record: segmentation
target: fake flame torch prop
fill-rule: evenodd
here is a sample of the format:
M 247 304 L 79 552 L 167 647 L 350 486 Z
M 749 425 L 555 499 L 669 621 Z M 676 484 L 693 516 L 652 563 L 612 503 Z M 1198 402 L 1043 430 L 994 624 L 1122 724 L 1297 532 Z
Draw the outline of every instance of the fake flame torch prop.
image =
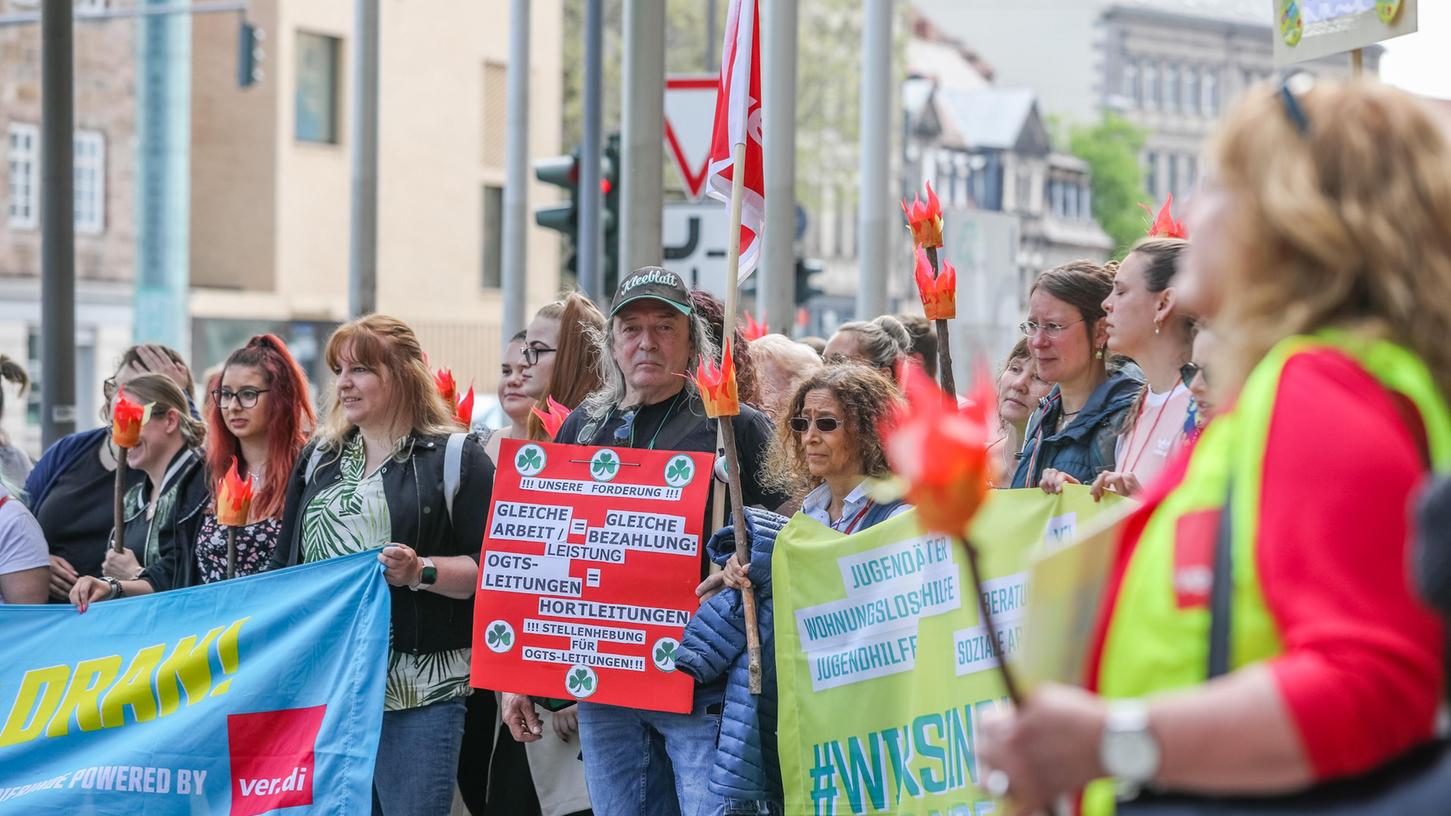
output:
M 695 382 L 708 416 L 717 420 L 723 440 L 737 559 L 742 564 L 749 563 L 749 538 L 743 508 L 738 452 L 732 418 L 741 413 L 730 338 L 728 334 L 723 344 L 722 361 L 720 367 L 704 357 L 699 358 L 695 375 Z M 749 690 L 753 694 L 761 694 L 761 650 L 753 589 L 742 593 L 747 641 Z
M 959 409 L 954 396 L 945 393 L 917 367 L 905 366 L 906 406 L 884 422 L 881 431 L 890 468 L 907 483 L 907 500 L 917 509 L 919 522 L 925 531 L 943 534 L 963 543 L 979 605 L 980 622 L 985 628 L 1008 694 L 1015 704 L 1021 705 L 1018 685 L 1004 658 L 994 619 L 986 603 L 978 552 L 967 534 L 972 521 L 988 494 L 992 463 L 988 450 L 998 426 L 993 385 L 985 367 L 979 367 L 969 406 Z
M 117 449 L 113 504 L 113 534 L 112 547 L 118 554 L 124 550 L 124 499 L 127 468 L 127 451 L 139 443 L 141 429 L 150 417 L 152 403 L 144 406 L 127 399 L 123 386 L 117 393 L 112 412 L 112 441 Z
M 233 579 L 236 573 L 236 537 L 238 529 L 246 526 L 253 497 L 253 483 L 250 476 L 245 480 L 241 479 L 238 472 L 238 461 L 234 456 L 228 473 L 218 482 L 216 504 L 217 523 L 227 530 L 227 579 Z
M 956 391 L 952 363 L 948 321 L 956 317 L 956 271 L 949 265 L 939 263 L 938 250 L 943 244 L 943 223 L 940 203 L 929 182 L 926 186 L 927 198 L 925 202 L 915 195 L 911 205 L 904 199 L 901 204 L 916 248 L 915 277 L 927 319 L 933 321 L 938 341 L 939 375 L 942 389 L 955 397 Z
M 556 438 L 560 429 L 572 411 L 549 395 L 546 402 L 546 410 L 541 412 L 537 406 L 531 407 L 531 411 L 539 420 L 542 427 L 552 440 Z

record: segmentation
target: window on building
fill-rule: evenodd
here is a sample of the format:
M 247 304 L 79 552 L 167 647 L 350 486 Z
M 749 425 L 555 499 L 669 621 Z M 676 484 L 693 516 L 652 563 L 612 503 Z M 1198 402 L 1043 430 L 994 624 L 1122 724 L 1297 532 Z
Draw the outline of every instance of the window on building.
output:
M 1176 113 L 1181 111 L 1180 68 L 1175 64 L 1169 64 L 1164 70 L 1165 101 L 1167 109 Z
M 1197 182 L 1198 167 L 1197 166 L 1197 157 L 1191 155 L 1186 157 L 1186 169 L 1185 171 L 1186 193 L 1192 193 Z
M 482 286 L 487 289 L 496 289 L 502 287 L 503 209 L 503 187 L 486 185 L 483 188 L 482 213 Z
M 1081 211 L 1084 220 L 1092 220 L 1093 216 L 1093 211 L 1092 207 L 1093 203 L 1092 194 L 1092 190 L 1090 185 L 1085 185 L 1081 187 Z
M 338 144 L 338 106 L 340 39 L 333 37 L 303 32 L 297 32 L 297 78 L 295 96 L 295 136 L 298 141 L 332 144 Z
M 1183 76 L 1183 108 L 1185 113 L 1194 114 L 1202 114 L 1200 99 L 1200 73 L 1198 68 L 1189 66 L 1184 69 Z
M 78 233 L 97 234 L 103 232 L 105 223 L 106 178 L 106 151 L 104 134 L 98 131 L 77 130 L 74 139 L 74 227 Z
M 7 152 L 8 174 L 8 222 L 11 227 L 19 229 L 35 229 L 38 223 L 39 127 L 33 124 L 13 123 L 8 127 Z
M 98 12 L 104 10 L 107 6 L 107 0 L 74 0 L 72 9 L 76 12 Z
M 1146 107 L 1157 110 L 1161 105 L 1161 90 L 1158 67 L 1152 62 L 1146 62 L 1144 69 L 1144 79 L 1146 87 Z
M 1156 200 L 1161 197 L 1158 185 L 1159 177 L 1158 169 L 1159 157 L 1157 153 L 1153 152 L 1149 152 L 1145 154 L 1145 188 L 1149 195 Z
M 1024 167 L 1017 170 L 1016 187 L 1016 200 L 1015 204 L 1017 211 L 1026 212 L 1031 209 L 1032 182 L 1031 171 Z
M 1204 115 L 1212 117 L 1217 116 L 1219 111 L 1219 99 L 1218 76 L 1217 72 L 1207 68 L 1202 75 L 1200 109 Z
M 1139 68 L 1136 60 L 1126 58 L 1123 68 L 1121 93 L 1124 98 L 1132 101 L 1132 107 L 1139 108 L 1142 104 L 1142 92 L 1139 81 Z
M 1167 167 L 1167 185 L 1166 192 L 1170 194 L 1183 195 L 1179 185 L 1180 178 L 1179 169 L 1179 156 L 1171 153 L 1165 156 Z

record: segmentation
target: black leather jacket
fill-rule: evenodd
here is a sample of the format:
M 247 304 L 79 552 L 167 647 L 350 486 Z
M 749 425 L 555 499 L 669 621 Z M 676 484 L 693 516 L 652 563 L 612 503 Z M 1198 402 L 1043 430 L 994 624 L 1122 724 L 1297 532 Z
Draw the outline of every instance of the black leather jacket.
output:
M 385 464 L 381 473 L 392 526 L 391 541 L 408 545 L 422 556 L 442 557 L 464 555 L 479 560 L 495 468 L 473 434 L 463 447 L 461 475 L 450 521 L 443 490 L 443 470 L 447 437 L 412 436 L 402 455 Z M 414 654 L 441 652 L 471 646 L 473 599 L 453 599 L 428 591 L 413 591 L 405 587 L 390 587 L 392 600 L 392 648 Z M 311 443 L 301 451 L 289 482 L 281 532 L 271 569 L 301 564 L 302 510 L 322 488 L 342 477 L 338 458 L 332 451 L 324 454 L 309 483 L 305 474 L 315 445 Z

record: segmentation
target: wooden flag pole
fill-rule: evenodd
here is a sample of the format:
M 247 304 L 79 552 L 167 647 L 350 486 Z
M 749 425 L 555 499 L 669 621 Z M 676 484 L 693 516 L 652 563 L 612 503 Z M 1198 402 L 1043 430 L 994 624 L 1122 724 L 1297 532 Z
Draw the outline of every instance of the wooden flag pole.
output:
M 731 220 L 728 234 L 725 312 L 722 333 L 722 348 L 733 337 L 738 298 L 740 247 L 740 231 L 743 204 L 746 144 L 732 145 L 732 175 Z M 719 418 L 720 445 L 724 450 L 732 521 L 735 531 L 736 558 L 742 565 L 750 562 L 749 536 L 745 522 L 739 458 L 733 426 L 733 417 L 727 416 Z M 762 690 L 761 665 L 761 649 L 754 593 L 754 588 L 742 593 L 747 640 L 749 691 L 753 694 L 760 694 Z
M 957 396 L 951 353 L 948 320 L 937 318 L 934 322 L 937 339 L 939 363 L 939 380 L 943 390 L 954 399 L 953 405 L 955 409 Z M 925 251 L 935 277 L 941 273 L 937 247 L 926 247 Z

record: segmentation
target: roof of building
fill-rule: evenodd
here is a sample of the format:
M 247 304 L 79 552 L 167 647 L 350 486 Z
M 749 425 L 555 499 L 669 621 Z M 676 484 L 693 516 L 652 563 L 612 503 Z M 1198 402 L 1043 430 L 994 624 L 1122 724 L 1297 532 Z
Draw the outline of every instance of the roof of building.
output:
M 987 88 L 971 91 L 939 89 L 937 93 L 937 110 L 945 129 L 960 140 L 963 148 L 1012 150 L 1017 147 L 1032 119 L 1038 117 L 1035 93 L 1030 89 L 1010 89 Z

